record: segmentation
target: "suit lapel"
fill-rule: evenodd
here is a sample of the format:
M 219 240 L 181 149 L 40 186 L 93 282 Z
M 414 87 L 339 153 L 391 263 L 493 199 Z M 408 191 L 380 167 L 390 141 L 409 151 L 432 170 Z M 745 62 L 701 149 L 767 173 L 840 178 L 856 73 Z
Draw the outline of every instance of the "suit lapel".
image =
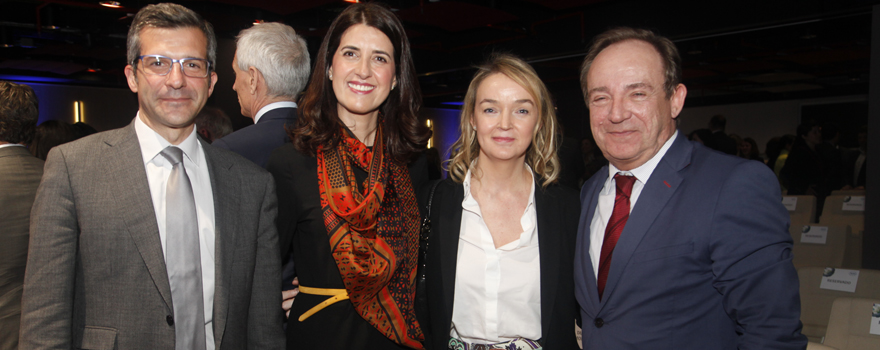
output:
M 439 265 L 444 267 L 441 271 L 441 287 L 443 291 L 443 296 L 444 310 L 446 310 L 446 319 L 451 325 L 451 321 L 454 298 L 455 274 L 457 266 L 457 254 L 460 232 L 462 211 L 461 204 L 463 200 L 463 185 L 455 183 L 454 190 L 451 196 L 438 196 L 440 206 L 431 209 L 441 213 L 449 213 L 449 216 L 436 221 L 438 228 L 438 240 L 441 260 Z
M 127 230 L 131 236 L 146 266 L 153 281 L 166 304 L 167 311 L 171 312 L 171 291 L 154 207 L 139 142 L 132 122 L 129 126 L 112 133 L 105 138 L 106 149 L 103 153 L 103 164 L 107 165 L 111 180 L 106 184 L 114 195 L 115 205 L 122 216 Z
M 211 180 L 215 215 L 215 291 L 213 313 L 213 322 L 214 336 L 216 344 L 221 344 L 226 326 L 228 313 L 235 251 L 238 228 L 236 226 L 236 213 L 239 213 L 238 206 L 240 198 L 240 186 L 237 177 L 231 175 L 233 163 L 227 161 L 219 151 L 202 141 Z
M 551 334 L 549 327 L 553 316 L 552 312 L 556 298 L 559 278 L 560 260 L 561 254 L 554 251 L 562 248 L 559 232 L 559 226 L 560 220 L 551 220 L 558 218 L 555 214 L 560 212 L 556 204 L 547 196 L 540 184 L 535 183 L 535 200 L 537 221 L 537 232 L 539 241 L 540 263 L 540 286 L 542 334 Z
M 579 223 L 577 245 L 575 263 L 575 271 L 580 270 L 580 278 L 576 278 L 576 284 L 584 284 L 583 290 L 586 290 L 589 300 L 597 304 L 599 303 L 598 288 L 595 274 L 592 267 L 592 262 L 589 254 L 590 250 L 590 226 L 598 204 L 598 197 L 608 177 L 608 167 L 606 166 L 600 169 L 597 174 L 601 174 L 596 180 L 591 182 L 591 186 L 582 189 L 581 203 L 588 203 L 589 205 L 582 205 L 581 221 Z
M 611 296 L 635 250 L 669 200 L 677 190 L 683 179 L 679 172 L 689 164 L 691 156 L 692 146 L 684 137 L 681 132 L 651 175 L 648 183 L 644 186 L 636 204 L 631 213 L 624 229 L 614 249 L 609 273 L 603 299 L 600 306 L 600 310 Z

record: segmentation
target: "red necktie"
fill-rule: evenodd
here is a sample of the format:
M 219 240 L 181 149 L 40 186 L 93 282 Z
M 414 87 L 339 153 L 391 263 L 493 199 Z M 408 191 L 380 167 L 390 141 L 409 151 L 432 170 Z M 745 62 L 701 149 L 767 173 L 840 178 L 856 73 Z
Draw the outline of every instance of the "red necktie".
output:
M 597 282 L 598 286 L 598 292 L 601 301 L 610 269 L 610 264 L 613 251 L 627 221 L 630 211 L 630 196 L 636 177 L 617 174 L 614 177 L 616 184 L 616 194 L 613 212 L 606 228 L 600 256 Z

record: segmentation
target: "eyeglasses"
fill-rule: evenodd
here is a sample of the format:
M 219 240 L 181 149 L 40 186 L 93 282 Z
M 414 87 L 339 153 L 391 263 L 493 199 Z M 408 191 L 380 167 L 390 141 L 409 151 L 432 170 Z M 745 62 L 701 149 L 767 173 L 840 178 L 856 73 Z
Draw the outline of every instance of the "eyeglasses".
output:
M 159 55 L 143 55 L 136 58 L 141 62 L 145 72 L 149 74 L 158 75 L 166 75 L 171 72 L 174 63 L 180 63 L 182 73 L 188 77 L 201 78 L 207 77 L 210 71 L 211 63 L 205 59 L 197 58 L 192 58 L 174 59 Z

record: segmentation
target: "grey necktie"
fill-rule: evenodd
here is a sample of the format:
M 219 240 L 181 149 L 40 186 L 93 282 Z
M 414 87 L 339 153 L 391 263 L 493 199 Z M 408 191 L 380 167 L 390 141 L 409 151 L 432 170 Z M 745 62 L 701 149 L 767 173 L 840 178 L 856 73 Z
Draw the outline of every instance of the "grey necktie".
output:
M 205 324 L 198 225 L 196 209 L 192 187 L 184 167 L 182 149 L 170 145 L 160 153 L 174 165 L 167 182 L 166 193 L 166 266 L 171 288 L 176 340 L 175 350 L 206 350 Z

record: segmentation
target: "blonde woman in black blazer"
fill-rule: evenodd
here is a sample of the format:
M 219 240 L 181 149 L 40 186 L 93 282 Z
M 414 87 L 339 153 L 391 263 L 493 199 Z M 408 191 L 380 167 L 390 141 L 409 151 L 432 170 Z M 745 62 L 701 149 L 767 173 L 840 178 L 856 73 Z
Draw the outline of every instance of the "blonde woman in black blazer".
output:
M 448 164 L 449 178 L 438 184 L 433 194 L 431 214 L 432 232 L 427 250 L 425 295 L 426 303 L 417 307 L 427 349 L 472 349 L 484 344 L 487 348 L 570 349 L 577 347 L 574 329 L 577 310 L 573 289 L 573 257 L 580 205 L 576 191 L 555 184 L 560 166 L 556 153 L 557 139 L 555 114 L 547 89 L 530 66 L 519 58 L 509 55 L 496 55 L 478 70 L 469 87 L 462 110 L 460 139 L 454 144 L 452 157 Z M 422 207 L 426 204 L 430 188 L 422 190 Z

